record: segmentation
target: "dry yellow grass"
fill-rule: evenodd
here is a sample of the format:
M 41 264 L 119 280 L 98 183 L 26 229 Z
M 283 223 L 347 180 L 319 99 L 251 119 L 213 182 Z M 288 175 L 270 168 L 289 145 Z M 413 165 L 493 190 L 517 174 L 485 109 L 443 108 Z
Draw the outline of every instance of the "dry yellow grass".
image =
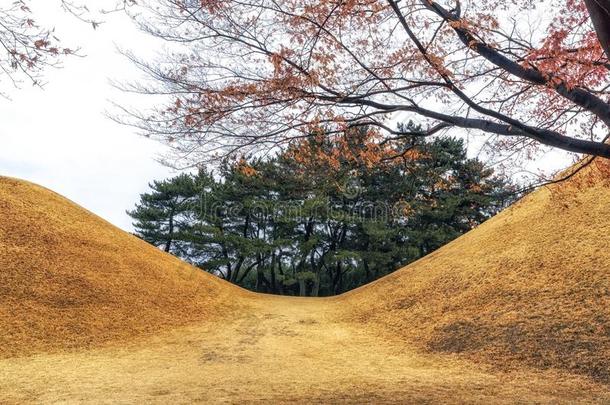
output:
M 23 181 L 0 177 L 0 356 L 14 356 L 37 352 L 83 347 L 94 347 L 104 342 L 123 340 L 210 318 L 229 311 L 237 298 L 246 294 L 243 290 L 231 286 L 210 275 L 197 270 L 120 230 L 62 197 L 46 189 Z
M 334 300 L 301 299 L 261 296 L 251 299 L 247 309 L 230 322 L 211 322 L 180 329 L 119 348 L 113 347 L 67 354 L 41 354 L 29 357 L 0 360 L 0 394 L 9 403 L 167 403 L 414 403 L 472 403 L 491 404 L 538 403 L 566 404 L 583 403 L 609 403 L 610 389 L 583 378 L 552 371 L 540 372 L 523 369 L 516 373 L 497 373 L 467 361 L 460 361 L 450 356 L 419 353 L 399 340 L 380 339 L 374 331 L 340 319 L 344 307 Z
M 465 357 L 504 368 L 517 368 L 527 365 L 542 369 L 555 368 L 583 374 L 610 384 L 610 180 L 607 167 L 593 167 L 583 171 L 568 182 L 540 189 L 476 229 L 423 259 L 374 283 L 345 295 L 342 300 L 356 309 L 350 318 L 374 324 L 380 329 L 404 338 L 422 350 L 443 353 L 460 353 Z
M 0 177 L 0 403 L 132 403 L 251 402 L 458 403 L 610 403 L 609 364 L 610 216 L 606 213 L 610 197 L 610 188 L 600 182 L 538 191 L 499 216 L 427 258 L 373 284 L 334 299 L 301 299 L 250 294 L 194 269 L 132 237 L 50 191 L 21 181 Z

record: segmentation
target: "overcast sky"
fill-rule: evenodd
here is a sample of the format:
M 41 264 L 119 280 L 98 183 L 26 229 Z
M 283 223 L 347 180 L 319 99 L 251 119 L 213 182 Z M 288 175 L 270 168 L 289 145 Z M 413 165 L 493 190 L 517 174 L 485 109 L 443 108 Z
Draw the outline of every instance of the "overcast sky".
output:
M 111 108 L 110 100 L 125 102 L 126 95 L 113 88 L 109 83 L 111 79 L 119 82 L 137 78 L 139 74 L 128 61 L 116 51 L 116 46 L 132 50 L 139 56 L 151 55 L 157 44 L 138 31 L 127 17 L 121 14 L 114 14 L 97 30 L 58 10 L 56 1 L 35 2 L 36 19 L 44 25 L 57 27 L 56 33 L 68 47 L 80 46 L 85 57 L 66 59 L 63 69 L 47 71 L 44 89 L 34 88 L 28 84 L 10 91 L 11 100 L 0 99 L 0 174 L 29 180 L 47 187 L 67 197 L 125 230 L 131 230 L 131 222 L 124 210 L 132 208 L 151 180 L 165 178 L 174 173 L 154 160 L 165 150 L 160 144 L 139 136 L 131 129 L 112 122 L 103 113 Z M 531 164 L 530 170 L 559 168 L 566 165 L 565 156 L 555 153 Z M 100 7 L 105 1 L 114 0 L 99 0 Z
M 132 129 L 116 124 L 103 115 L 111 107 L 109 100 L 116 100 L 125 96 L 109 85 L 109 80 L 126 80 L 138 74 L 129 63 L 116 50 L 115 46 L 145 50 L 150 40 L 139 33 L 126 17 L 118 14 L 106 19 L 106 23 L 96 30 L 58 11 L 56 1 L 49 1 L 35 10 L 37 19 L 57 28 L 57 34 L 67 46 L 80 46 L 85 57 L 66 59 L 63 69 L 47 71 L 44 89 L 35 88 L 25 82 L 21 89 L 10 90 L 11 101 L 0 98 L 0 174 L 29 180 L 52 189 L 126 230 L 131 230 L 130 220 L 124 210 L 132 208 L 140 193 L 146 190 L 149 181 L 171 175 L 170 170 L 157 163 L 154 158 L 164 151 L 161 145 L 136 135 Z

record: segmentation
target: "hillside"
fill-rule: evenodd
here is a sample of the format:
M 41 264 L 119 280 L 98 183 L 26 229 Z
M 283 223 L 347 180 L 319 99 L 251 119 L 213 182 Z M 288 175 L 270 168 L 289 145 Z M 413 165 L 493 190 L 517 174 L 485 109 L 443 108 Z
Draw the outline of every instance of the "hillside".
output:
M 22 355 L 39 351 L 49 351 L 83 347 L 93 347 L 105 342 L 148 335 L 167 329 L 217 317 L 228 310 L 244 292 L 208 274 L 197 270 L 122 231 L 64 198 L 46 189 L 23 181 L 0 177 L 0 357 Z
M 458 353 L 467 358 L 492 364 L 503 369 L 520 367 L 526 365 L 542 369 L 557 368 L 587 375 L 601 381 L 610 382 L 610 179 L 607 164 L 587 168 L 566 182 L 539 189 L 471 232 L 417 262 L 378 281 L 347 294 L 341 300 L 355 309 L 350 319 L 375 324 L 378 329 L 407 340 L 423 351 L 442 353 Z
M 0 398 L 6 403 L 260 403 L 566 403 L 610 403 L 610 274 L 610 216 L 606 214 L 610 201 L 609 179 L 591 169 L 566 183 L 538 190 L 493 219 L 426 258 L 356 291 L 334 298 L 279 297 L 249 293 L 191 267 L 120 230 L 55 193 L 23 181 L 0 177 Z

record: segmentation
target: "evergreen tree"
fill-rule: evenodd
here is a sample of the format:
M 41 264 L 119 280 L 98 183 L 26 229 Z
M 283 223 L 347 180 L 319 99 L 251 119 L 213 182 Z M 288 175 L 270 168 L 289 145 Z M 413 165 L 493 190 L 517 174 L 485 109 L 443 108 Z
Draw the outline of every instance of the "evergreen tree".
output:
M 193 205 L 197 203 L 198 190 L 193 177 L 187 174 L 182 174 L 169 180 L 155 181 L 148 186 L 153 190 L 140 196 L 140 203 L 136 205 L 135 209 L 127 212 L 135 221 L 133 225 L 137 235 L 146 241 L 158 247 L 162 247 L 164 251 L 180 255 L 184 253 L 186 246 L 181 242 L 183 229 L 188 225 L 188 214 L 192 211 Z
M 413 135 L 385 143 L 364 127 L 334 137 L 317 133 L 270 158 L 226 160 L 215 177 L 202 169 L 196 175 L 184 174 L 168 181 L 152 183 L 153 192 L 145 195 L 131 214 L 136 220 L 136 230 L 141 237 L 224 279 L 255 291 L 291 295 L 334 295 L 362 285 L 385 275 L 437 249 L 498 212 L 513 198 L 510 184 L 478 161 L 467 157 L 463 140 L 441 137 L 430 140 Z M 420 129 L 411 123 L 406 128 L 415 135 Z

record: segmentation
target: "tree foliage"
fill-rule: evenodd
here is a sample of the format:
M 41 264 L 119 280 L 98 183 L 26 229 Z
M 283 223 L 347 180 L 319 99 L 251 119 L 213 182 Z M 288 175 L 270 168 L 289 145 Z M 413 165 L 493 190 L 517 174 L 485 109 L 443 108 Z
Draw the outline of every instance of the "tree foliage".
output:
M 191 176 L 183 174 L 169 180 L 155 181 L 149 185 L 151 193 L 142 194 L 140 203 L 136 205 L 135 210 L 126 212 L 136 221 L 132 224 L 138 231 L 138 235 L 146 241 L 158 247 L 162 247 L 164 251 L 179 255 L 184 254 L 184 248 L 181 244 L 181 236 L 190 220 L 188 216 L 193 210 L 192 204 L 199 194 L 199 187 Z
M 34 84 L 39 83 L 41 72 L 47 67 L 57 65 L 62 56 L 71 55 L 73 50 L 61 46 L 58 39 L 54 36 L 52 29 L 38 26 L 32 14 L 28 0 L 16 0 L 0 6 L 0 55 L 0 81 L 7 79 L 16 85 L 24 75 Z
M 360 128 L 341 135 L 316 134 L 292 144 L 276 157 L 262 159 L 230 159 L 224 161 L 215 177 L 201 169 L 197 175 L 182 175 L 164 182 L 154 182 L 152 193 L 142 195 L 142 201 L 131 215 L 135 217 L 137 234 L 158 246 L 166 246 L 173 240 L 173 252 L 188 261 L 229 281 L 257 291 L 293 295 L 331 295 L 338 294 L 376 279 L 435 250 L 493 215 L 511 200 L 511 186 L 474 158 L 468 160 L 462 140 L 443 137 L 430 141 L 415 137 L 400 139 L 390 145 L 379 143 L 376 132 Z M 379 149 L 397 149 L 404 150 L 398 158 L 380 159 Z M 183 210 L 169 208 L 175 205 L 176 195 L 166 193 L 167 188 L 178 192 Z M 171 229 L 167 224 L 171 221 L 181 224 Z M 195 195 L 193 185 L 200 191 Z
M 43 76 L 46 69 L 60 66 L 63 59 L 67 56 L 74 55 L 77 50 L 64 45 L 62 41 L 56 36 L 54 27 L 41 25 L 33 12 L 34 0 L 9 0 L 0 5 L 0 84 L 7 82 L 14 86 L 18 86 L 25 81 L 35 85 L 41 85 Z M 109 8 L 93 12 L 93 7 L 101 7 L 100 2 L 94 2 L 86 0 L 53 0 L 58 9 L 70 14 L 82 22 L 86 22 L 96 28 L 100 25 L 99 15 L 124 10 L 127 6 L 135 4 L 135 0 L 109 0 L 105 3 Z
M 499 1 L 411 0 L 347 0 L 275 1 L 271 0 L 219 1 L 149 0 L 139 21 L 144 31 L 175 44 L 166 60 L 155 64 L 133 59 L 153 78 L 157 85 L 134 85 L 131 90 L 168 96 L 168 104 L 147 114 L 134 114 L 129 122 L 142 128 L 147 134 L 169 143 L 180 157 L 197 161 L 209 158 L 210 153 L 229 154 L 270 148 L 310 134 L 322 125 L 331 133 L 340 133 L 348 127 L 363 125 L 378 127 L 385 136 L 406 135 L 388 123 L 388 117 L 401 114 L 425 119 L 420 137 L 458 128 L 488 135 L 487 152 L 529 155 L 544 145 L 579 153 L 610 157 L 610 145 L 606 143 L 610 123 L 609 84 L 610 65 L 599 40 L 606 41 L 601 30 L 597 36 L 583 0 L 533 2 L 528 0 Z M 609 17 L 604 9 L 591 14 L 608 22 Z

